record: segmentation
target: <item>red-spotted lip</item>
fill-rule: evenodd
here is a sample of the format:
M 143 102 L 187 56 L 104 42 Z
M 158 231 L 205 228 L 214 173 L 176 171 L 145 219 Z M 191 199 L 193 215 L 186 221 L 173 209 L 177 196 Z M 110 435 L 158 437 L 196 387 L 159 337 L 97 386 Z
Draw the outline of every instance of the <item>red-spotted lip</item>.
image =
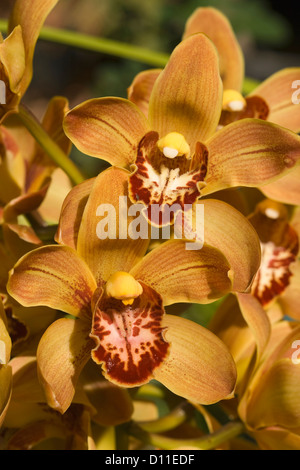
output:
M 135 163 L 135 169 L 129 179 L 129 194 L 130 198 L 133 203 L 142 203 L 145 207 L 143 213 L 151 224 L 161 227 L 165 225 L 173 224 L 176 213 L 181 210 L 184 211 L 187 206 L 191 207 L 200 196 L 199 184 L 204 181 L 207 170 L 207 149 L 203 144 L 197 143 L 195 153 L 192 159 L 188 160 L 185 156 L 175 158 L 171 160 L 165 157 L 161 151 L 157 147 L 158 134 L 155 132 L 149 132 L 140 142 Z
M 160 366 L 168 355 L 169 345 L 163 338 L 163 329 L 161 322 L 164 312 L 161 296 L 150 287 L 141 282 L 143 293 L 136 299 L 132 305 L 125 306 L 121 300 L 110 298 L 102 293 L 95 305 L 92 330 L 90 335 L 98 344 L 92 352 L 92 357 L 95 362 L 102 365 L 105 377 L 112 382 L 120 386 L 133 387 L 146 383 L 153 378 L 153 371 Z
M 260 302 L 265 308 L 270 302 L 283 293 L 290 283 L 290 279 L 292 275 L 290 268 L 291 264 L 296 262 L 296 255 L 286 248 L 276 246 L 273 242 L 270 242 L 262 244 L 262 259 L 261 266 L 254 280 L 252 287 L 252 293 Z

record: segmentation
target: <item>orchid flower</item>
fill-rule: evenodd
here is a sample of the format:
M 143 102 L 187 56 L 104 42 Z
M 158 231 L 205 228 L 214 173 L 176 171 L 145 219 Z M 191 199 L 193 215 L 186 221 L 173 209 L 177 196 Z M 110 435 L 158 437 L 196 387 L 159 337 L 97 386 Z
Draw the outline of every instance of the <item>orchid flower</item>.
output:
M 164 212 L 174 205 L 184 210 L 185 205 L 192 206 L 198 198 L 223 189 L 240 186 L 259 187 L 284 176 L 298 164 L 300 152 L 300 136 L 282 127 L 259 119 L 241 119 L 216 132 L 222 109 L 223 90 L 219 70 L 218 54 L 214 45 L 206 35 L 199 33 L 185 38 L 174 50 L 166 67 L 156 80 L 151 93 L 147 118 L 133 102 L 119 98 L 102 98 L 89 100 L 77 106 L 67 114 L 64 123 L 65 132 L 78 149 L 84 153 L 107 161 L 113 165 L 133 169 L 129 179 L 129 193 L 132 203 L 143 203 L 148 220 L 155 225 L 164 225 Z M 153 206 L 162 206 L 160 217 L 153 217 Z
M 221 12 L 213 8 L 199 8 L 188 19 L 183 37 L 199 32 L 207 34 L 217 47 L 220 59 L 220 71 L 224 86 L 223 99 L 223 110 L 220 121 L 221 127 L 237 120 L 247 118 L 257 118 L 268 121 L 289 129 L 296 133 L 300 133 L 300 108 L 293 99 L 293 94 L 297 92 L 295 88 L 300 76 L 300 67 L 293 67 L 285 68 L 271 75 L 244 98 L 241 93 L 244 76 L 244 65 L 243 54 L 229 22 Z M 297 168 L 286 176 L 261 188 L 265 196 L 289 204 L 300 204 L 299 180 L 300 170 Z
M 207 330 L 199 325 L 178 316 L 164 314 L 164 306 L 180 302 L 210 303 L 224 295 L 232 289 L 232 283 L 228 276 L 230 265 L 219 249 L 204 244 L 201 250 L 185 250 L 185 240 L 171 240 L 162 244 L 145 255 L 150 239 L 133 239 L 117 235 L 117 239 L 98 239 L 97 228 L 99 220 L 95 215 L 99 204 L 112 204 L 118 210 L 119 195 L 128 195 L 127 184 L 128 174 L 126 170 L 112 167 L 101 173 L 96 179 L 88 180 L 72 190 L 63 209 L 57 237 L 61 244 L 45 246 L 32 251 L 20 259 L 11 272 L 7 288 L 11 296 L 24 306 L 45 305 L 69 314 L 51 324 L 42 337 L 37 350 L 38 372 L 50 406 L 63 413 L 69 407 L 75 392 L 77 381 L 85 364 L 91 359 L 99 366 L 99 376 L 102 371 L 105 378 L 121 387 L 137 387 L 155 378 L 174 393 L 195 402 L 212 403 L 232 396 L 235 384 L 235 365 L 222 342 Z M 253 276 L 252 272 L 249 279 L 243 281 L 249 285 Z M 128 217 L 128 224 L 132 222 L 132 217 Z
M 298 322 L 294 322 L 272 318 L 270 322 L 271 327 L 269 337 L 262 354 L 257 357 L 257 352 L 259 347 L 258 336 L 254 336 L 241 315 L 237 304 L 233 305 L 231 300 L 218 316 L 211 325 L 212 329 L 228 346 L 236 362 L 239 376 L 235 399 L 224 406 L 232 415 L 237 417 L 245 423 L 248 434 L 254 438 L 261 450 L 298 450 L 300 441 L 299 426 L 299 351 L 300 326 Z
M 287 210 L 285 206 L 275 201 L 265 199 L 258 203 L 254 211 L 248 218 L 258 233 L 262 249 L 261 265 L 256 274 L 248 293 L 237 293 L 233 296 L 229 296 L 220 306 L 210 326 L 212 330 L 217 333 L 226 344 L 232 342 L 232 352 L 236 346 L 239 356 L 234 355 L 238 369 L 238 377 L 243 376 L 245 368 L 249 366 L 251 356 L 248 351 L 249 341 L 253 344 L 251 337 L 256 339 L 256 362 L 260 359 L 269 341 L 271 333 L 271 324 L 282 319 L 284 315 L 288 315 L 292 318 L 299 320 L 299 261 L 298 257 L 299 247 L 299 238 L 289 219 Z M 235 339 L 236 331 L 246 328 L 247 335 L 238 335 Z M 243 341 L 243 348 L 240 346 Z

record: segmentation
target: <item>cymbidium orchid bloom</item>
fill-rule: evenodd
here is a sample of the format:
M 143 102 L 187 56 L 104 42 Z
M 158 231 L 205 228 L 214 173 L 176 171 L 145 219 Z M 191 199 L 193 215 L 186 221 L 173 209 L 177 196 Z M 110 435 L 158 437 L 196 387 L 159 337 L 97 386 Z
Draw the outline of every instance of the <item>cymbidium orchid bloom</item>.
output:
M 299 306 L 299 274 L 300 270 L 299 257 L 299 237 L 289 218 L 288 210 L 284 205 L 272 200 L 265 199 L 256 206 L 256 210 L 248 218 L 256 230 L 259 236 L 262 248 L 262 259 L 260 268 L 257 273 L 251 288 L 251 294 L 258 300 L 265 310 L 272 308 L 280 308 L 293 318 L 300 319 Z
M 209 303 L 231 291 L 232 283 L 228 276 L 230 268 L 234 279 L 235 271 L 218 248 L 205 244 L 201 250 L 185 250 L 185 240 L 169 240 L 145 255 L 149 244 L 149 239 L 132 239 L 117 232 L 117 239 L 98 239 L 97 232 L 99 218 L 95 216 L 99 204 L 112 204 L 116 209 L 117 218 L 119 197 L 128 195 L 127 183 L 129 171 L 112 167 L 101 173 L 96 179 L 88 180 L 74 188 L 66 199 L 57 235 L 58 245 L 50 245 L 36 249 L 22 257 L 11 272 L 8 287 L 9 294 L 24 306 L 45 305 L 71 315 L 56 321 L 47 329 L 40 341 L 37 352 L 38 372 L 50 406 L 64 413 L 72 401 L 78 379 L 84 366 L 91 358 L 99 367 L 99 375 L 103 374 L 111 382 L 122 387 L 136 387 L 154 378 L 176 394 L 195 402 L 212 403 L 232 396 L 235 384 L 235 365 L 222 342 L 205 328 L 181 317 L 164 314 L 164 306 L 180 302 Z M 243 224 L 251 247 L 245 254 L 250 258 L 251 271 L 239 281 L 245 290 L 249 285 L 258 266 L 260 255 L 256 247 L 257 237 L 249 222 L 230 206 L 220 202 L 227 218 Z M 224 237 L 227 243 L 231 238 L 233 251 L 241 252 L 241 237 L 237 235 L 236 240 L 225 232 Z M 126 224 L 131 224 L 134 218 L 130 215 Z M 212 223 L 209 231 L 215 234 Z
M 254 347 L 253 335 L 257 342 L 256 360 L 259 360 L 269 340 L 271 332 L 271 323 L 282 319 L 285 314 L 299 321 L 299 239 L 296 231 L 291 224 L 286 207 L 278 202 L 266 199 L 257 204 L 255 211 L 248 217 L 258 234 L 262 249 L 261 265 L 255 276 L 248 293 L 238 293 L 234 296 L 229 296 L 221 305 L 213 319 L 211 325 L 212 331 L 216 332 L 227 345 L 231 341 L 231 351 L 239 351 L 234 357 L 238 367 L 239 377 L 243 376 L 245 368 L 249 366 L 250 357 L 248 348 L 250 339 L 251 347 Z M 241 334 L 235 339 L 236 331 L 243 330 Z M 241 340 L 244 345 L 242 351 Z
M 242 88 L 244 77 L 244 65 L 243 54 L 228 20 L 221 12 L 213 8 L 198 8 L 187 21 L 183 38 L 201 31 L 209 36 L 217 48 L 220 59 L 220 71 L 224 87 L 223 96 L 223 110 L 220 120 L 220 126 L 227 125 L 237 120 L 247 118 L 257 118 L 268 121 L 289 129 L 296 133 L 300 133 L 300 106 L 295 103 L 292 98 L 295 91 L 295 84 L 299 80 L 300 72 L 300 67 L 292 67 L 283 69 L 273 74 L 264 81 L 245 97 L 242 96 Z M 261 187 L 262 192 L 268 197 L 289 204 L 300 204 L 300 188 L 299 184 L 300 170 L 297 168 L 286 176 Z M 131 94 L 135 93 L 132 88 Z M 141 81 L 141 77 L 137 82 Z
M 219 319 L 218 323 L 214 323 L 212 330 L 216 332 L 228 346 L 236 361 L 239 373 L 239 383 L 235 399 L 228 403 L 231 415 L 238 417 L 245 423 L 248 434 L 252 436 L 262 450 L 298 450 L 300 445 L 299 400 L 299 375 L 300 371 L 299 358 L 299 349 L 300 327 L 298 322 L 276 321 L 272 318 L 269 339 L 261 353 L 257 358 L 258 344 L 258 337 L 253 336 L 246 323 L 242 322 L 240 312 L 235 308 L 226 309 L 229 314 L 226 319 L 226 310 L 223 311 L 223 320 Z
M 84 153 L 107 161 L 113 165 L 133 169 L 129 179 L 129 193 L 132 202 L 144 204 L 146 216 L 153 224 L 164 225 L 164 213 L 172 206 L 184 210 L 184 206 L 192 206 L 198 198 L 219 190 L 238 186 L 259 187 L 285 175 L 298 165 L 300 153 L 300 137 L 293 132 L 272 123 L 256 119 L 242 119 L 227 126 L 216 132 L 222 109 L 223 90 L 219 70 L 218 54 L 214 45 L 206 35 L 199 33 L 186 38 L 175 48 L 166 67 L 156 80 L 151 93 L 147 119 L 137 106 L 129 100 L 117 98 L 106 98 L 92 99 L 77 106 L 67 114 L 64 123 L 65 132 L 74 144 Z M 159 217 L 153 216 L 152 206 L 161 207 Z
M 16 0 L 9 19 L 8 37 L 4 41 L 0 33 L 0 78 L 4 84 L 4 90 L 5 100 L 1 99 L 0 108 L 0 123 L 9 114 L 18 111 L 18 106 L 28 87 L 31 81 L 33 72 L 33 59 L 35 46 L 39 35 L 40 30 L 46 18 L 58 0 L 33 0 L 29 2 L 25 0 Z

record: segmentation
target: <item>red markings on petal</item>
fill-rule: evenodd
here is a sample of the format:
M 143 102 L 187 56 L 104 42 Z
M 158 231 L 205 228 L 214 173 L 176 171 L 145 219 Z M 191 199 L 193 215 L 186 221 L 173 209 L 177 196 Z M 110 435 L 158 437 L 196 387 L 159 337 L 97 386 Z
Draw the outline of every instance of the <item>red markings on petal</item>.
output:
M 299 243 L 298 236 L 295 230 L 289 225 L 287 212 L 285 206 L 274 201 L 265 200 L 258 204 L 255 211 L 249 218 L 250 221 L 256 230 L 261 241 L 262 255 L 260 268 L 257 273 L 252 286 L 252 293 L 260 302 L 265 307 L 278 296 L 283 293 L 289 284 L 292 273 L 290 268 L 297 258 L 299 247 Z
M 144 214 L 153 225 L 162 226 L 174 223 L 175 214 L 185 209 L 185 205 L 193 205 L 200 195 L 199 185 L 204 179 L 206 175 L 207 165 L 207 151 L 202 144 L 197 143 L 195 155 L 190 161 L 184 156 L 180 156 L 173 159 L 166 158 L 156 145 L 159 135 L 155 132 L 150 132 L 144 137 L 140 143 L 137 156 L 135 163 L 135 170 L 129 179 L 129 192 L 130 198 L 133 203 L 142 203 L 145 207 Z
M 286 288 L 289 284 L 292 273 L 290 270 L 290 266 L 296 259 L 295 255 L 288 250 L 282 247 L 277 247 L 271 242 L 262 245 L 262 263 L 252 286 L 252 293 L 260 302 L 263 306 L 267 306 L 274 298 L 283 293 Z
M 112 382 L 122 386 L 133 387 L 141 385 L 152 379 L 153 371 L 162 364 L 168 353 L 169 344 L 163 339 L 161 322 L 164 312 L 161 296 L 151 288 L 142 283 L 143 289 L 142 295 L 136 299 L 132 305 L 125 306 L 121 300 L 109 298 L 104 294 L 100 297 L 95 307 L 91 337 L 97 341 L 98 345 L 92 352 L 92 357 L 95 362 L 102 365 L 105 377 Z

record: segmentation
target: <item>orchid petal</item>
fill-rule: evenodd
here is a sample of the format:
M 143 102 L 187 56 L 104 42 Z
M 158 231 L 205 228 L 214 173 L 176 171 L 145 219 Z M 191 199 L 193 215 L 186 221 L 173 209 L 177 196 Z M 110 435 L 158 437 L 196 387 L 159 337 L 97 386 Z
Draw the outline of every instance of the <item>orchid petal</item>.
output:
M 77 320 L 63 318 L 54 322 L 45 332 L 40 341 L 37 352 L 38 374 L 46 395 L 47 401 L 50 407 L 62 413 L 66 411 L 70 405 L 74 396 L 77 382 L 82 369 L 90 357 L 90 353 L 93 346 L 93 342 L 89 337 L 90 326 L 89 323 Z
M 149 242 L 148 238 L 141 238 L 137 239 L 131 238 L 128 234 L 128 227 L 133 219 L 132 215 L 127 217 L 129 204 L 128 191 L 127 189 L 129 172 L 119 168 L 111 167 L 98 175 L 96 179 L 84 210 L 78 236 L 77 247 L 78 254 L 85 260 L 98 283 L 101 279 L 106 281 L 110 275 L 117 271 L 129 271 L 135 263 L 141 259 L 147 250 Z M 104 213 L 108 213 L 108 233 L 104 233 L 99 229 L 99 225 L 103 219 Z M 120 201 L 123 196 L 125 201 L 123 209 L 120 206 Z M 148 237 L 147 224 L 145 237 Z M 103 212 L 97 216 L 99 209 Z M 109 233 L 111 228 L 113 233 Z
M 284 358 L 274 363 L 274 364 L 257 385 L 255 390 L 252 395 L 248 405 L 248 415 L 247 420 L 250 426 L 258 429 L 262 427 L 281 425 L 286 428 L 300 427 L 300 416 L 299 412 L 300 400 L 300 368 L 299 364 L 295 364 L 288 358 Z
M 286 68 L 275 73 L 259 85 L 250 95 L 262 97 L 266 102 L 270 111 L 268 117 L 268 121 L 272 122 L 286 128 L 290 129 L 296 133 L 300 133 L 300 115 L 298 107 L 294 101 L 293 103 L 293 84 L 299 80 L 300 71 L 300 67 L 294 67 L 292 68 Z M 295 90 L 295 101 L 300 93 Z
M 13 30 L 17 25 L 21 25 L 25 51 L 25 62 L 26 66 L 21 85 L 21 92 L 24 94 L 32 78 L 33 68 L 32 64 L 33 60 L 35 46 L 41 29 L 47 16 L 57 3 L 58 0 L 33 0 L 29 2 L 25 2 L 22 0 L 16 0 L 9 20 L 9 32 Z
M 165 315 L 163 322 L 163 326 L 167 328 L 164 334 L 166 341 L 170 342 L 170 354 L 161 367 L 154 373 L 155 379 L 159 381 L 174 393 L 187 399 L 193 402 L 204 404 L 211 404 L 232 397 L 234 391 L 236 379 L 236 370 L 234 362 L 224 343 L 208 330 L 193 322 L 182 318 L 170 315 Z
M 7 364 L 10 358 L 11 349 L 12 345 L 11 339 L 7 329 L 7 321 L 2 302 L 0 297 L 0 368 L 1 368 L 3 364 Z
M 96 283 L 92 275 L 84 261 L 78 256 L 74 250 L 66 246 L 49 245 L 37 249 L 29 253 L 20 259 L 11 272 L 7 288 L 10 295 L 23 305 L 28 307 L 42 305 L 63 311 L 72 315 L 77 316 L 83 315 L 91 317 L 90 303 L 93 293 L 97 287 Z
M 242 51 L 231 26 L 227 18 L 217 9 L 209 7 L 196 9 L 187 21 L 183 38 L 185 38 L 193 34 L 201 32 L 206 34 L 212 41 L 217 48 L 220 60 L 220 72 L 224 89 L 234 89 L 240 91 L 242 87 L 244 76 L 244 60 Z
M 205 243 L 219 249 L 226 257 L 231 267 L 233 282 L 233 289 L 242 292 L 248 289 L 260 265 L 260 243 L 256 232 L 253 228 L 250 223 L 242 214 L 227 203 L 211 199 L 204 199 L 199 201 L 193 210 L 193 216 L 196 218 L 197 205 L 203 206 L 204 214 L 203 223 L 201 227 L 203 231 Z M 192 239 L 193 235 L 197 240 L 197 234 L 193 232 L 188 216 L 181 219 L 185 225 L 183 228 L 186 238 Z M 178 228 L 175 221 L 175 235 Z
M 260 431 L 251 432 L 253 436 L 259 444 L 260 450 L 298 450 L 300 447 L 300 437 L 298 432 L 292 432 L 280 427 L 274 427 L 276 426 L 264 429 Z
M 274 200 L 279 201 L 286 204 L 296 205 L 300 205 L 300 187 L 299 183 L 300 177 L 300 168 L 297 167 L 292 171 L 285 176 L 271 183 L 264 185 L 260 188 L 263 194 L 268 197 Z
M 64 122 L 64 129 L 66 134 L 69 138 L 79 150 L 88 155 L 105 160 L 113 165 L 123 167 L 127 167 L 135 160 L 137 147 L 139 142 L 149 129 L 149 127 L 145 117 L 138 107 L 131 102 L 125 99 L 109 97 L 89 100 L 73 108 L 66 116 Z
M 38 209 L 38 213 L 48 225 L 57 224 L 59 220 L 63 203 L 66 197 L 69 193 L 72 188 L 72 184 L 69 178 L 65 172 L 60 168 L 55 168 L 52 172 L 48 190 L 46 194 L 44 199 Z
M 24 46 L 22 38 L 22 30 L 20 26 L 16 26 L 16 27 L 0 45 L 1 57 L 1 63 L 8 76 L 11 92 L 18 92 L 18 87 L 23 76 L 25 65 Z
M 44 199 L 47 193 L 49 186 L 50 182 L 46 181 L 44 185 L 40 190 L 30 193 L 23 194 L 16 198 L 11 200 L 5 207 L 3 216 L 6 222 L 15 222 L 18 216 L 18 215 L 25 214 L 29 213 L 35 210 L 40 206 Z
M 10 366 L 6 365 L 0 365 L 0 429 L 4 421 L 6 414 L 8 410 L 11 397 L 12 387 L 12 370 Z
M 132 83 L 128 89 L 128 99 L 136 105 L 143 112 L 146 117 L 148 116 L 148 111 L 150 98 L 153 87 L 155 82 L 162 70 L 160 69 L 149 70 L 143 71 L 137 74 Z
M 67 156 L 70 152 L 71 148 L 71 142 L 66 136 L 63 130 L 63 120 L 69 108 L 67 98 L 56 96 L 50 100 L 41 124 L 45 130 L 52 139 L 63 151 Z M 32 192 L 40 188 L 46 178 L 52 175 L 53 169 L 56 168 L 54 163 L 36 142 L 35 146 L 35 150 L 29 164 L 26 181 L 26 188 L 28 192 Z
M 55 236 L 55 240 L 57 243 L 67 245 L 76 250 L 78 234 L 79 229 L 84 209 L 96 178 L 91 178 L 73 187 L 66 197 L 62 205 L 58 228 Z
M 205 180 L 208 186 L 202 190 L 203 195 L 225 188 L 237 186 L 259 187 L 287 174 L 300 160 L 300 137 L 291 131 L 261 120 L 251 119 L 243 119 L 226 126 L 220 130 L 205 143 L 209 151 L 207 176 Z
M 141 280 L 154 289 L 162 296 L 165 305 L 181 302 L 190 302 L 209 303 L 231 291 L 231 282 L 228 276 L 228 272 L 230 268 L 228 262 L 222 253 L 215 248 L 205 245 L 199 250 L 187 250 L 185 240 L 171 240 L 162 244 L 148 253 L 130 272 L 137 280 Z
M 237 294 L 237 297 L 242 314 L 246 322 L 253 333 L 256 344 L 257 349 L 256 358 L 256 362 L 259 361 L 267 345 L 270 338 L 271 332 L 271 324 L 269 319 L 266 313 L 256 298 L 255 298 L 250 294 Z
M 286 315 L 299 321 L 300 319 L 300 264 L 299 260 L 291 267 L 291 271 L 292 275 L 290 279 L 290 285 L 286 288 L 285 292 L 281 295 L 279 299 L 278 298 L 279 303 Z
M 130 420 L 133 412 L 133 404 L 128 390 L 122 387 L 119 387 L 112 383 L 106 380 L 103 376 L 99 366 L 92 361 L 89 361 L 83 371 L 81 376 L 84 389 L 90 401 L 97 411 L 93 416 L 93 421 L 97 422 L 100 426 L 116 426 L 121 424 Z
M 222 85 L 220 77 L 217 53 L 212 42 L 204 34 L 196 34 L 182 41 L 174 50 L 165 69 L 159 76 L 154 85 L 149 104 L 149 121 L 152 129 L 158 132 L 161 138 L 171 132 L 182 133 L 193 152 L 197 141 L 206 139 L 214 133 L 219 121 L 222 105 Z M 209 62 L 210 66 L 206 67 Z
M 2 203 L 7 203 L 20 195 L 25 183 L 25 175 L 26 169 L 24 159 L 21 153 L 17 142 L 12 133 L 3 126 L 2 125 L 0 132 L 0 199 Z

